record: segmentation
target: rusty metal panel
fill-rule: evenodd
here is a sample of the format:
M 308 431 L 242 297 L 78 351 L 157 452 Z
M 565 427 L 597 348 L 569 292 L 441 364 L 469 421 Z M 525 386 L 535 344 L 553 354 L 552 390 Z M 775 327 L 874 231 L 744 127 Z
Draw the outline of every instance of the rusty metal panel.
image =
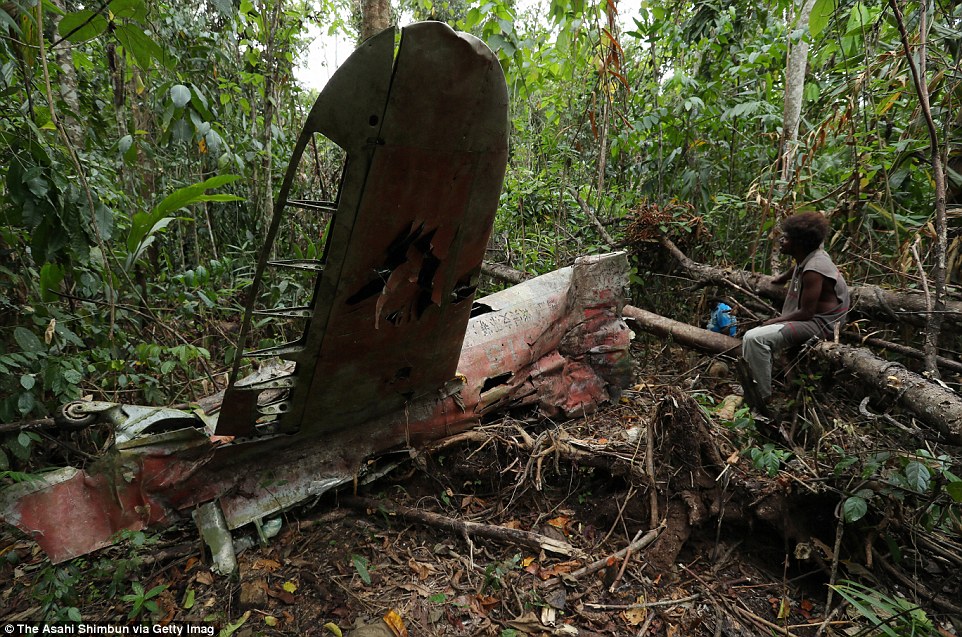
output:
M 90 465 L 85 471 L 67 467 L 36 481 L 13 486 L 0 493 L 0 518 L 34 537 L 55 563 L 109 545 L 119 529 L 134 530 L 179 519 L 199 505 L 216 501 L 228 529 L 234 529 L 353 480 L 369 457 L 419 444 L 467 429 L 494 412 L 522 405 L 537 405 L 545 414 L 579 415 L 593 410 L 627 383 L 629 331 L 620 315 L 627 276 L 626 257 L 621 253 L 580 259 L 573 265 L 480 300 L 475 306 L 479 315 L 469 321 L 457 366 L 458 374 L 400 409 L 324 437 L 292 435 L 223 442 L 209 435 L 202 415 L 196 415 L 197 427 L 159 433 L 143 432 Z M 251 383 L 268 385 L 278 378 L 276 370 L 260 370 Z M 196 416 L 184 413 L 171 419 L 174 423 Z
M 305 129 L 324 133 L 347 150 L 348 156 L 322 270 L 317 279 L 310 320 L 302 338 L 282 355 L 296 363 L 290 395 L 273 407 L 281 431 L 315 435 L 371 420 L 434 390 L 454 375 L 460 348 L 500 192 L 507 158 L 507 91 L 498 59 L 484 44 L 441 23 L 421 23 L 404 29 L 393 69 L 383 63 L 388 44 L 393 45 L 393 31 L 375 37 L 368 47 L 348 60 L 318 99 L 326 105 L 313 111 Z M 234 382 L 228 391 L 217 432 L 221 435 L 252 435 L 255 419 L 270 420 L 268 407 L 249 398 L 235 397 L 244 390 Z M 373 77 L 371 92 L 352 79 L 357 71 Z M 335 101 L 332 91 L 345 87 L 347 95 Z
M 113 427 L 120 441 L 83 471 L 69 467 L 0 493 L 0 518 L 33 536 L 55 563 L 109 545 L 119 530 L 169 523 L 202 504 L 219 509 L 225 528 L 236 528 L 353 480 L 369 457 L 459 432 L 506 408 L 536 404 L 544 414 L 571 416 L 592 411 L 627 383 L 629 331 L 620 316 L 628 267 L 624 253 L 581 258 L 572 265 L 471 304 L 501 187 L 506 159 L 507 95 L 498 60 L 480 41 L 435 22 L 405 28 L 395 64 L 393 30 L 370 39 L 341 68 L 318 99 L 297 142 L 254 279 L 258 283 L 267 267 L 294 267 L 318 274 L 312 306 L 267 312 L 273 317 L 309 317 L 304 337 L 273 350 L 292 361 L 238 380 L 236 366 L 214 426 L 210 414 L 102 403 L 75 406 L 78 418 L 94 414 Z M 315 132 L 322 132 L 349 152 L 336 207 L 324 202 L 286 201 L 301 153 Z M 267 259 L 286 205 L 336 210 L 322 263 Z M 254 302 L 248 306 L 240 341 L 247 336 Z M 294 435 L 276 435 L 279 424 Z

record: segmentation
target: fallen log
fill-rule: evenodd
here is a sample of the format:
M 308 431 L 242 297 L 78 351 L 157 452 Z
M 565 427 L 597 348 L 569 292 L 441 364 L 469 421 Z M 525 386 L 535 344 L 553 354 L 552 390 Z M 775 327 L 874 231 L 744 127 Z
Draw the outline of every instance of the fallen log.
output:
M 865 344 L 895 352 L 904 356 L 918 360 L 924 360 L 924 353 L 914 348 L 892 342 L 874 337 L 861 337 L 855 334 L 848 332 L 842 332 L 840 336 L 845 340 L 855 344 Z M 942 356 L 937 356 L 936 361 L 939 367 L 945 370 L 957 373 L 962 373 L 962 363 Z
M 673 338 L 682 344 L 706 353 L 721 355 L 726 354 L 736 356 L 740 354 L 741 340 L 733 337 L 703 329 L 656 314 L 627 304 L 622 311 L 624 318 L 635 320 L 644 330 L 664 338 Z
M 951 444 L 962 444 L 962 397 L 950 389 L 908 370 L 900 364 L 879 358 L 867 350 L 838 343 L 821 342 L 811 350 L 822 359 L 844 367 L 872 386 L 895 395 L 899 403 L 913 412 L 924 422 L 939 431 Z
M 773 276 L 728 268 L 720 268 L 693 261 L 666 237 L 660 237 L 659 242 L 672 256 L 683 270 L 699 285 L 712 285 L 730 288 L 754 296 L 756 293 L 779 304 L 785 299 L 785 287 L 773 284 Z M 907 322 L 914 325 L 924 325 L 927 308 L 924 293 L 888 290 L 874 285 L 854 285 L 850 287 L 853 313 L 872 319 L 895 322 Z M 962 322 L 962 301 L 946 300 L 945 320 L 957 324 Z
M 504 265 L 488 261 L 482 261 L 482 273 L 496 279 L 504 281 L 515 285 L 520 283 L 529 278 L 527 274 Z
M 815 356 L 852 372 L 869 385 L 894 396 L 901 405 L 914 413 L 921 421 L 938 431 L 952 444 L 962 444 L 962 397 L 953 391 L 910 371 L 900 364 L 882 359 L 865 349 L 842 344 L 822 341 L 810 349 Z M 661 336 L 670 336 L 682 344 L 702 351 L 719 355 L 737 353 L 741 341 L 736 338 L 714 333 L 627 305 L 622 312 L 625 317 L 633 320 L 640 328 Z

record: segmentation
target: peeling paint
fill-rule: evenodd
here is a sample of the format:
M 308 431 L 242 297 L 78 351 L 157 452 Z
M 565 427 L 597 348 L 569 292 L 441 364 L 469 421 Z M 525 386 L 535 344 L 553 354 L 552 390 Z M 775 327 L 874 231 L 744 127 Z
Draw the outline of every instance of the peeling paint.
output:
M 289 361 L 232 381 L 219 406 L 193 412 L 105 403 L 72 403 L 63 416 L 78 427 L 93 420 L 113 426 L 117 442 L 83 470 L 67 467 L 0 492 L 0 519 L 25 531 L 57 563 L 111 544 L 118 532 L 168 524 L 194 515 L 223 570 L 231 567 L 225 532 L 252 523 L 363 476 L 377 474 L 392 454 L 461 431 L 509 409 L 534 406 L 548 416 L 580 417 L 615 397 L 628 381 L 630 332 L 621 317 L 628 267 L 624 253 L 579 258 L 574 264 L 473 302 L 506 162 L 507 93 L 497 58 L 479 41 L 437 22 L 405 28 L 395 67 L 393 31 L 370 39 L 339 69 L 314 106 L 280 192 L 284 201 L 307 138 L 321 132 L 347 150 L 349 159 L 322 265 L 283 259 L 276 263 L 319 273 L 310 307 L 266 311 L 273 319 L 310 316 L 302 338 L 266 351 Z M 322 202 L 281 202 L 305 208 L 333 208 Z M 269 240 L 257 270 L 268 266 Z
M 621 317 L 622 291 L 627 282 L 627 261 L 623 253 L 578 260 L 574 266 L 552 272 L 479 301 L 491 310 L 469 321 L 455 375 L 431 395 L 416 399 L 397 412 L 321 437 L 300 433 L 221 443 L 213 436 L 203 418 L 189 412 L 177 412 L 176 422 L 193 419 L 194 427 L 159 433 L 143 433 L 123 446 L 116 446 L 85 470 L 68 467 L 0 492 L 0 518 L 32 536 L 55 563 L 110 545 L 119 530 L 137 530 L 182 519 L 198 506 L 215 506 L 223 513 L 225 528 L 234 529 L 353 481 L 358 472 L 375 468 L 367 460 L 393 450 L 414 446 L 475 426 L 485 418 L 513 407 L 536 406 L 546 415 L 581 416 L 614 397 L 628 383 L 630 332 Z M 260 370 L 258 379 L 271 378 L 271 370 Z

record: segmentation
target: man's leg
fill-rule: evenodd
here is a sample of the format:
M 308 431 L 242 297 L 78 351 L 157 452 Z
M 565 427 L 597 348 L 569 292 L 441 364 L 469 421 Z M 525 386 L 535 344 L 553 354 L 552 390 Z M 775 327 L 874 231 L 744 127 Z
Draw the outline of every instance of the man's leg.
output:
M 776 353 L 788 345 L 783 333 L 784 324 L 776 324 L 753 328 L 744 334 L 742 344 L 742 354 L 754 382 L 754 388 L 744 388 L 747 394 L 755 392 L 762 403 L 767 403 L 772 393 L 772 368 L 773 358 Z

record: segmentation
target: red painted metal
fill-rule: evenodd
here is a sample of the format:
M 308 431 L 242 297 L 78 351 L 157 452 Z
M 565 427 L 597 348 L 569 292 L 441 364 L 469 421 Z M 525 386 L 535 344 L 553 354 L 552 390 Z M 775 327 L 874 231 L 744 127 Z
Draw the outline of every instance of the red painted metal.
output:
M 38 481 L 17 485 L 0 494 L 0 517 L 34 537 L 55 563 L 108 545 L 120 529 L 135 530 L 180 519 L 201 503 L 218 501 L 229 528 L 236 528 L 353 480 L 367 459 L 390 450 L 419 445 L 472 427 L 493 414 L 515 406 L 536 405 L 546 415 L 576 416 L 593 411 L 628 382 L 630 332 L 621 318 L 622 291 L 627 279 L 627 263 L 623 253 L 582 259 L 575 264 L 480 300 L 475 306 L 484 312 L 470 321 L 458 364 L 458 374 L 431 394 L 412 401 L 406 408 L 320 438 L 298 434 L 227 443 L 214 442 L 198 419 L 198 427 L 160 434 L 146 434 L 123 449 L 113 449 L 85 471 L 67 467 Z
M 582 258 L 574 264 L 471 304 L 500 191 L 506 156 L 506 91 L 497 58 L 480 42 L 437 23 L 406 28 L 392 76 L 393 34 L 375 37 L 347 62 L 318 99 L 296 149 L 294 166 L 313 132 L 322 132 L 348 150 L 348 163 L 305 337 L 285 349 L 294 364 L 260 371 L 254 380 L 232 382 L 216 420 L 203 413 L 132 410 L 109 404 L 74 411 L 84 418 L 95 410 L 123 433 L 123 440 L 83 470 L 68 467 L 0 492 L 0 518 L 34 538 L 55 563 L 109 545 L 120 531 L 170 523 L 206 503 L 217 502 L 227 529 L 240 527 L 354 479 L 372 457 L 459 432 L 510 408 L 536 405 L 545 415 L 570 417 L 592 412 L 628 382 L 630 332 L 621 318 L 628 263 L 622 253 Z M 264 418 L 280 425 L 263 429 L 255 424 Z M 289 169 L 281 195 L 287 198 L 292 173 Z M 125 414 L 139 414 L 137 422 L 124 422 Z M 274 407 L 264 406 L 267 391 Z M 269 235 L 276 234 L 277 213 Z M 257 272 L 268 266 L 264 255 Z
M 417 397 L 429 394 L 453 376 L 500 193 L 507 157 L 507 91 L 498 58 L 479 40 L 438 23 L 423 23 L 404 28 L 396 61 L 393 57 L 394 33 L 391 29 L 369 40 L 338 71 L 310 114 L 301 139 L 321 132 L 345 148 L 347 160 L 306 329 L 282 356 L 295 362 L 288 395 L 272 405 L 270 415 L 250 397 L 251 391 L 231 381 L 217 434 L 250 436 L 274 430 L 321 434 L 363 423 L 397 410 Z M 274 219 L 282 217 L 293 168 L 289 170 Z M 366 117 L 345 118 L 344 111 L 366 113 Z M 290 166 L 297 166 L 301 154 L 296 151 Z M 241 334 L 248 333 L 249 313 Z M 257 427 L 269 421 L 276 427 Z

